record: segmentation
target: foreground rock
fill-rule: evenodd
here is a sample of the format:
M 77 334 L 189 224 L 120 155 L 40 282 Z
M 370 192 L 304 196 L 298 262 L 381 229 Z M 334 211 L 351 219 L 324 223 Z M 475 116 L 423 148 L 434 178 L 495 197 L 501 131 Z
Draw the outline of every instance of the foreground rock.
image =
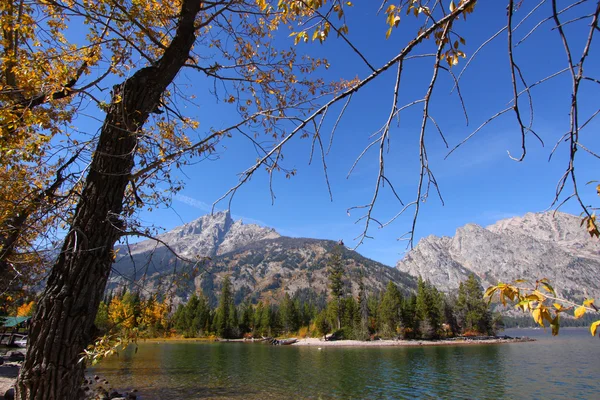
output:
M 137 397 L 137 390 L 134 389 L 128 392 L 118 391 L 112 388 L 107 380 L 97 376 L 86 378 L 82 386 L 82 400 L 135 400 Z M 0 400 L 10 400 L 14 399 L 14 385 L 20 369 L 20 362 L 6 362 L 4 359 L 4 363 L 0 367 Z
M 14 399 L 14 384 L 18 375 L 22 361 L 24 360 L 24 355 L 19 349 L 7 352 L 0 357 L 0 399 Z
M 14 398 L 14 390 L 13 388 L 20 368 L 20 364 L 14 363 L 8 363 L 6 362 L 2 365 L 0 365 L 0 399 L 10 399 Z

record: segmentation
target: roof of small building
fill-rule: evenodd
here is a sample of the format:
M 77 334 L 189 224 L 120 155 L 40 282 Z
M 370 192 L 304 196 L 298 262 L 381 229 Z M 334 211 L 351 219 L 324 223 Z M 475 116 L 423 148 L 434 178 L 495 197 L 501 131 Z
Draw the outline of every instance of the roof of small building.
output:
M 4 317 L 0 317 L 0 323 L 2 323 L 2 326 L 8 328 L 17 326 L 27 321 L 32 318 L 29 316 L 8 316 Z

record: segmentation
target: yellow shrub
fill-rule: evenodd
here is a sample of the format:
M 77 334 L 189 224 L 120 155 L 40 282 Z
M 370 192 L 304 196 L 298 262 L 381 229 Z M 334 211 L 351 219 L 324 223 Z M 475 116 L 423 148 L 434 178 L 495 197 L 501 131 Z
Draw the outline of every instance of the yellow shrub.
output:
M 305 326 L 304 326 L 300 328 L 298 332 L 298 336 L 301 338 L 306 338 L 308 334 L 309 330 L 309 328 Z

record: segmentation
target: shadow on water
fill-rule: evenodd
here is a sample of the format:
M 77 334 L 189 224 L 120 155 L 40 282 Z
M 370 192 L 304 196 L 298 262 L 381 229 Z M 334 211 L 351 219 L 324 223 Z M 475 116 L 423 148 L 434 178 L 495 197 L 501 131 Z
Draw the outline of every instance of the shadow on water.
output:
M 91 371 L 108 379 L 113 387 L 123 390 L 138 388 L 142 400 L 173 398 L 182 399 L 405 399 L 415 398 L 432 399 L 474 399 L 521 398 L 526 395 L 533 398 L 593 398 L 600 386 L 597 381 L 600 369 L 596 363 L 600 342 L 564 337 L 559 342 L 542 339 L 537 342 L 512 344 L 399 348 L 383 347 L 324 348 L 235 343 L 166 343 L 160 344 L 142 343 L 136 355 L 130 348 L 118 358 L 110 358 Z

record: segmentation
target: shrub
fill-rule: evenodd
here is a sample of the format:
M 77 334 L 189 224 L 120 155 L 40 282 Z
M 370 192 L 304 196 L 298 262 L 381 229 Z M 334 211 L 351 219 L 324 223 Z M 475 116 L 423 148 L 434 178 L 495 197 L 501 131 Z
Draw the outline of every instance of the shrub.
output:
M 309 328 L 305 326 L 304 326 L 300 328 L 298 332 L 298 336 L 301 338 L 305 338 L 307 337 L 309 332 Z

